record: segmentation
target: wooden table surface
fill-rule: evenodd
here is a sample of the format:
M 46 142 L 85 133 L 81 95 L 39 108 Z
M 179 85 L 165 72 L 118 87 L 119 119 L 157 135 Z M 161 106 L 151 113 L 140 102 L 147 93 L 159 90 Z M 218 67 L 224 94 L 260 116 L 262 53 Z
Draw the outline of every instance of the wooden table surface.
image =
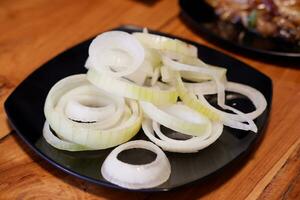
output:
M 78 0 L 0 0 L 0 7 L 0 104 L 0 174 L 0 199 L 149 199 L 167 199 L 271 199 L 300 199 L 300 70 L 297 65 L 289 66 L 281 64 L 269 64 L 223 50 L 209 43 L 191 31 L 179 17 L 180 10 L 176 0 L 111 0 L 107 1 L 93 0 L 82 1 Z M 128 192 L 110 189 L 92 184 L 66 174 L 50 165 L 39 157 L 20 140 L 8 124 L 3 108 L 3 104 L 6 98 L 20 82 L 41 65 L 68 48 L 92 36 L 123 24 L 130 24 L 142 26 L 187 38 L 220 50 L 237 58 L 249 64 L 267 75 L 272 79 L 274 88 L 273 103 L 268 127 L 265 135 L 256 152 L 252 153 L 246 162 L 231 169 L 216 180 L 212 179 L 205 182 L 180 189 L 175 191 L 163 193 L 142 193 Z

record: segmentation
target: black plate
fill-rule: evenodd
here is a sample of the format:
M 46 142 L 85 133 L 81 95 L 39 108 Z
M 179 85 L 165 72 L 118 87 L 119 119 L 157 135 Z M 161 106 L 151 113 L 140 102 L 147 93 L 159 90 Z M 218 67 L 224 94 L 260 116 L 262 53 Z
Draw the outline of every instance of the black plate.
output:
M 102 163 L 108 154 L 113 149 L 85 152 L 69 152 L 56 149 L 47 144 L 42 136 L 42 129 L 45 118 L 43 112 L 43 105 L 47 94 L 50 89 L 56 82 L 65 77 L 73 74 L 84 73 L 85 70 L 83 66 L 87 57 L 88 48 L 91 41 L 90 39 L 68 50 L 54 58 L 35 71 L 20 84 L 5 102 L 5 109 L 10 122 L 17 133 L 34 151 L 51 164 L 64 171 L 75 176 L 94 183 L 110 187 L 119 188 L 103 179 L 100 170 Z M 189 154 L 166 153 L 170 161 L 172 170 L 170 179 L 166 183 L 154 188 L 143 190 L 141 191 L 166 191 L 198 180 L 202 180 L 229 165 L 235 160 L 239 159 L 253 148 L 253 144 L 261 137 L 269 114 L 272 96 L 272 82 L 268 77 L 247 65 L 235 59 L 210 48 L 188 41 L 198 47 L 200 57 L 205 61 L 212 64 L 222 66 L 228 68 L 228 79 L 249 85 L 258 89 L 265 95 L 269 106 L 266 110 L 256 121 L 259 130 L 257 134 L 225 128 L 221 137 L 213 144 L 207 148 L 197 153 Z M 246 99 L 238 95 L 231 95 L 231 99 L 227 100 L 229 104 L 236 104 L 238 107 L 246 112 L 254 106 Z M 128 32 L 141 31 L 140 27 L 124 26 L 116 29 Z M 129 151 L 122 156 L 122 157 L 132 162 L 136 162 L 137 157 L 131 156 Z M 146 151 L 140 153 L 139 158 L 143 157 L 147 158 L 148 155 Z M 135 138 L 145 138 L 141 131 Z M 210 101 L 215 101 L 215 97 L 210 96 Z M 160 34 L 158 31 L 153 33 Z
M 239 50 L 239 53 L 243 53 L 247 54 L 251 53 L 251 55 L 263 54 L 271 58 L 285 58 L 292 59 L 298 61 L 300 60 L 300 46 L 280 39 L 269 38 L 265 38 L 255 33 L 246 30 L 242 25 L 238 24 L 227 23 L 219 19 L 215 14 L 213 8 L 208 5 L 204 0 L 179 0 L 179 3 L 182 10 L 182 15 L 185 22 L 194 30 L 198 32 L 203 36 L 209 40 L 225 47 L 235 50 Z

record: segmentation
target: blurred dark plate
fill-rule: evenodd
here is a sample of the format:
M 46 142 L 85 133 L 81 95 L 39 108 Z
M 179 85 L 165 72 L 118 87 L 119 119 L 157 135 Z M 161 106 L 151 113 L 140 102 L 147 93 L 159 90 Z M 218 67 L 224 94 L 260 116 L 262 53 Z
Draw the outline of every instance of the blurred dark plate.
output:
M 275 58 L 280 59 L 284 58 L 286 62 L 287 61 L 300 61 L 300 46 L 292 43 L 287 42 L 281 39 L 269 38 L 265 38 L 255 33 L 249 31 L 239 24 L 234 24 L 222 21 L 215 14 L 213 8 L 208 5 L 204 0 L 178 0 L 182 11 L 182 16 L 185 22 L 194 30 L 210 41 L 215 43 L 228 49 L 232 49 L 239 53 L 241 53 L 252 56 L 261 56 L 255 58 L 262 59 L 273 59 Z
M 58 168 L 72 175 L 91 182 L 108 187 L 119 188 L 119 187 L 108 182 L 101 175 L 100 170 L 102 163 L 108 154 L 112 149 L 84 152 L 69 152 L 56 149 L 47 144 L 42 136 L 42 129 L 45 118 L 43 112 L 44 101 L 49 90 L 56 82 L 65 77 L 74 74 L 87 72 L 83 66 L 87 57 L 88 49 L 91 40 L 88 40 L 62 53 L 39 68 L 23 81 L 8 98 L 5 103 L 5 109 L 8 116 L 9 120 L 19 136 L 39 155 L 47 161 Z M 226 166 L 232 165 L 234 160 L 239 160 L 253 149 L 254 145 L 263 134 L 267 121 L 272 99 L 272 81 L 265 75 L 245 64 L 235 59 L 217 51 L 190 41 L 185 40 L 197 46 L 199 51 L 199 56 L 206 62 L 228 68 L 228 79 L 234 81 L 247 84 L 260 90 L 265 96 L 268 102 L 268 106 L 265 112 L 255 120 L 258 127 L 258 134 L 225 128 L 221 137 L 213 144 L 207 148 L 197 153 L 189 154 L 166 153 L 170 161 L 172 170 L 171 176 L 167 182 L 155 188 L 140 190 L 143 191 L 166 191 L 197 181 L 202 180 L 211 175 L 222 170 Z M 246 112 L 252 110 L 253 106 L 251 102 L 243 96 L 232 94 L 226 103 L 234 104 L 240 109 Z M 123 159 L 134 163 L 139 159 L 151 159 L 146 151 L 140 151 L 139 155 L 133 156 L 132 151 L 128 151 L 122 154 Z M 128 32 L 141 31 L 141 28 L 130 26 L 123 26 L 115 29 Z M 140 138 L 145 139 L 144 135 L 141 131 L 134 139 Z M 217 99 L 213 96 L 208 96 L 209 100 L 213 102 Z M 167 35 L 170 37 L 176 38 L 175 36 Z M 153 32 L 157 34 L 163 34 L 158 32 Z

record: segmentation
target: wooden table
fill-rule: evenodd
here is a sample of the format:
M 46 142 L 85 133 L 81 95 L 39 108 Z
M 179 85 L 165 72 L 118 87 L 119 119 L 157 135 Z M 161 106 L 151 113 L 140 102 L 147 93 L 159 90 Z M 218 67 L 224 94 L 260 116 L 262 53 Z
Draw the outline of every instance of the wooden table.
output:
M 111 0 L 107 1 L 93 0 L 84 1 L 76 0 L 1 0 L 0 5 L 0 103 L 0 137 L 8 135 L 0 140 L 0 199 L 134 199 L 163 199 L 167 198 L 174 199 L 281 199 L 300 199 L 300 72 L 297 66 L 289 66 L 269 64 L 225 51 L 211 44 L 192 32 L 188 28 L 179 18 L 179 8 L 176 0 Z M 250 156 L 247 162 L 231 170 L 217 179 L 187 187 L 171 192 L 154 194 L 127 192 L 105 188 L 78 179 L 66 174 L 52 166 L 37 156 L 17 137 L 8 124 L 3 108 L 3 103 L 12 90 L 35 69 L 56 55 L 68 48 L 92 36 L 122 24 L 130 24 L 143 26 L 184 37 L 220 50 L 233 56 L 249 64 L 269 76 L 273 80 L 274 88 L 273 104 L 269 124 L 265 136 L 259 146 L 258 150 Z

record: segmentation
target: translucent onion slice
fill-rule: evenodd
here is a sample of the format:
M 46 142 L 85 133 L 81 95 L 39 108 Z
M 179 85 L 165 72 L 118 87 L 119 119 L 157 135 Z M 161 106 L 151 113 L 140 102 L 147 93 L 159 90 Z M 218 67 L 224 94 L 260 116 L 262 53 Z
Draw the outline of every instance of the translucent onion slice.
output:
M 159 74 L 157 74 L 157 71 L 159 71 L 159 68 L 161 64 L 161 60 L 160 55 L 157 51 L 153 49 L 145 48 L 145 58 L 143 62 L 138 69 L 134 72 L 128 75 L 127 75 L 123 77 L 141 86 L 145 84 L 147 78 L 151 78 L 152 79 L 151 81 L 152 85 L 156 82 L 159 77 Z M 88 58 L 87 63 L 89 60 Z
M 252 102 L 256 109 L 256 110 L 253 111 L 249 113 L 245 113 L 245 114 L 248 118 L 253 119 L 257 118 L 266 108 L 267 104 L 266 100 L 262 93 L 256 89 L 244 84 L 234 82 L 230 82 L 228 81 L 225 85 L 226 91 L 229 91 L 238 93 L 243 95 L 249 98 Z M 185 85 L 189 91 L 199 96 L 202 95 L 216 94 L 217 92 L 216 86 L 213 82 L 209 81 L 208 82 L 198 83 L 185 83 Z M 221 111 L 212 106 L 207 102 L 207 105 L 211 107 L 211 109 L 212 109 L 228 118 L 230 118 L 238 121 L 242 119 L 235 114 L 233 114 Z
M 141 126 L 142 113 L 137 102 L 133 100 L 127 100 L 125 101 L 123 97 L 117 97 L 99 89 L 89 83 L 84 73 L 79 75 L 74 75 L 63 79 L 54 85 L 49 92 L 45 103 L 44 112 L 48 123 L 58 136 L 63 140 L 67 141 L 87 147 L 91 149 L 104 149 L 118 145 L 127 141 L 135 135 L 139 130 Z M 84 108 L 81 118 L 71 119 L 75 116 L 65 111 L 73 100 L 77 100 L 77 102 L 80 106 L 73 104 L 73 114 L 77 111 L 81 112 Z M 87 115 L 94 112 L 96 108 L 96 116 L 100 117 L 101 121 L 89 121 L 92 119 L 87 119 L 88 123 L 82 123 Z M 85 101 L 82 105 L 80 101 L 83 96 Z M 102 106 L 103 103 L 103 109 L 101 108 L 97 109 L 96 107 Z M 83 105 L 87 102 L 92 104 L 90 105 Z M 108 111 L 112 109 L 114 111 L 109 114 Z M 80 118 L 80 113 L 76 115 Z
M 226 118 L 227 122 L 226 122 L 228 126 L 244 130 L 251 130 L 257 133 L 257 128 L 255 124 L 252 119 L 248 117 L 242 112 L 232 107 L 225 104 L 225 94 L 226 74 L 226 70 L 222 69 L 223 68 L 213 66 L 209 66 L 205 63 L 199 59 L 195 58 L 189 58 L 189 57 L 176 54 L 167 54 L 165 53 L 162 57 L 164 64 L 174 70 L 179 71 L 188 71 L 202 74 L 206 74 L 212 77 L 212 79 L 215 83 L 217 91 L 217 100 L 218 105 L 224 109 L 230 110 L 236 114 L 235 116 L 239 118 L 239 121 L 247 122 L 247 124 L 241 123 L 234 123 Z M 200 102 L 197 107 L 201 104 L 205 104 L 204 98 L 200 94 L 199 98 Z M 177 72 L 175 74 L 178 86 L 178 82 L 182 81 L 180 76 Z M 205 112 L 208 113 L 208 117 L 214 117 L 212 112 Z M 201 110 L 204 111 L 203 106 L 202 106 Z M 176 60 L 178 60 L 184 63 L 181 63 Z M 191 98 L 194 99 L 196 98 Z
M 90 84 L 83 86 L 79 86 L 69 91 L 62 96 L 60 98 L 55 108 L 58 113 L 64 113 L 67 118 L 73 121 L 94 123 L 96 121 L 91 119 L 93 114 L 97 114 L 94 116 L 101 119 L 96 123 L 99 128 L 103 129 L 107 129 L 113 126 L 120 121 L 122 117 L 124 118 L 125 111 L 129 109 L 125 102 L 123 98 L 118 97 L 114 98 L 109 97 L 113 97 L 101 90 Z M 77 104 L 72 104 L 73 101 L 77 99 L 83 97 L 88 98 L 90 102 L 81 102 L 77 101 Z M 99 100 L 109 102 L 108 104 L 98 104 Z M 106 108 L 113 106 L 112 112 L 108 113 Z M 73 111 L 69 111 L 70 105 L 76 106 Z M 75 114 L 76 111 L 82 111 L 83 107 L 85 112 Z M 81 124 L 81 126 L 85 126 L 85 123 Z
M 159 50 L 165 50 L 172 51 L 185 55 L 196 57 L 198 56 L 197 48 L 194 46 L 177 39 L 174 39 L 163 36 L 147 33 L 134 32 L 136 33 L 131 34 L 138 39 L 145 47 L 151 48 Z
M 175 76 L 177 90 L 182 101 L 187 105 L 197 111 L 202 113 L 208 117 L 213 120 L 219 120 L 223 121 L 225 125 L 235 128 L 243 130 L 250 130 L 257 133 L 257 127 L 253 121 L 253 120 L 248 117 L 242 112 L 232 107 L 225 104 L 225 88 L 226 78 L 225 74 L 211 70 L 208 67 L 194 66 L 178 62 L 168 57 L 163 55 L 163 64 L 173 70 L 177 70 L 174 72 L 170 72 L 174 78 Z M 217 110 L 212 110 L 211 107 L 207 106 L 204 96 L 198 96 L 198 100 L 195 95 L 186 89 L 179 72 L 176 71 L 191 71 L 206 74 L 211 76 L 216 85 L 217 93 L 218 105 L 223 108 L 231 111 L 237 114 L 236 116 L 241 120 L 236 121 L 219 115 L 221 114 L 215 111 Z M 248 122 L 246 124 L 241 122 Z
M 174 66 L 174 70 L 178 70 L 180 73 L 181 77 L 187 80 L 192 81 L 200 82 L 208 80 L 212 80 L 215 77 L 223 82 L 226 78 L 226 74 L 227 70 L 228 69 L 208 64 L 204 62 L 200 59 L 197 57 L 189 56 L 169 51 L 163 51 L 162 53 L 161 51 L 162 58 L 164 63 L 170 63 L 172 69 Z M 168 58 L 176 62 L 183 64 L 184 65 L 177 65 L 177 64 L 164 59 L 168 59 Z
M 92 62 L 90 58 L 91 57 L 88 57 L 84 65 L 84 67 L 88 69 L 92 67 Z
M 66 106 L 65 111 L 66 115 L 71 119 L 75 121 L 86 122 L 93 122 L 103 120 L 110 116 L 115 110 L 116 109 L 114 105 L 110 104 L 112 102 L 109 102 L 100 98 L 93 97 L 89 96 L 83 96 L 85 95 L 81 96 L 76 96 L 72 99 L 69 100 Z
M 153 86 L 157 83 L 158 83 L 160 75 L 160 69 L 159 68 L 155 68 L 153 74 L 151 78 L 151 84 L 150 82 L 151 86 Z
M 153 142 L 157 145 L 161 147 L 163 150 L 171 152 L 185 153 L 189 153 L 196 152 L 207 147 L 213 143 L 221 136 L 223 129 L 223 124 L 221 123 L 215 122 L 212 124 L 212 128 L 210 136 L 207 138 L 197 137 L 193 137 L 187 140 L 176 140 L 169 138 L 168 138 L 161 132 L 160 127 L 159 129 L 160 124 L 147 118 L 144 118 L 142 124 L 142 128 L 146 136 Z M 160 138 L 155 137 L 155 133 L 160 137 Z
M 140 66 L 143 63 L 145 55 L 144 48 L 136 38 L 130 34 L 122 31 L 110 31 L 101 34 L 96 37 L 92 42 L 89 47 L 89 57 L 86 63 L 86 66 L 93 68 L 106 74 L 110 76 L 117 77 L 125 76 L 130 74 L 136 71 Z
M 230 110 L 234 110 L 237 115 L 236 114 L 233 120 L 233 118 L 224 116 L 221 112 L 218 112 L 219 110 L 212 107 L 207 101 L 204 96 L 204 95 L 197 94 L 197 96 L 186 88 L 180 76 L 176 74 L 176 87 L 178 92 L 181 99 L 186 105 L 199 112 L 203 114 L 209 118 L 214 121 L 221 121 L 227 126 L 238 129 L 247 131 L 250 130 L 254 132 L 257 132 L 257 127 L 251 118 L 245 116 L 245 114 L 241 112 L 236 109 L 232 109 Z M 247 122 L 248 124 L 243 123 L 243 122 Z
M 157 88 L 142 86 L 130 82 L 125 79 L 120 78 L 118 79 L 107 76 L 92 68 L 88 70 L 87 77 L 90 82 L 103 90 L 114 94 L 120 96 L 134 99 L 144 101 L 151 102 L 158 105 L 162 105 L 176 103 L 178 95 L 175 88 L 170 88 L 165 90 Z
M 43 132 L 43 136 L 47 142 L 49 144 L 54 147 L 58 149 L 70 151 L 80 151 L 93 150 L 93 149 L 77 144 L 63 140 L 55 136 L 50 129 L 48 122 L 47 121 L 44 123 Z
M 125 78 L 130 81 L 136 83 L 136 84 L 141 86 L 145 84 L 145 82 L 148 77 L 152 77 L 154 73 L 154 68 L 150 62 L 146 61 L 144 61 L 144 62 L 135 72 L 124 77 Z
M 162 57 L 163 64 L 173 70 L 178 71 L 188 71 L 206 75 L 210 76 L 217 86 L 217 91 L 218 105 L 222 107 L 222 109 L 225 105 L 225 91 L 224 84 L 226 81 L 226 70 L 219 71 L 217 70 L 212 70 L 206 63 L 202 62 L 198 65 L 191 65 L 186 63 L 182 63 L 176 60 L 179 58 L 174 55 L 170 55 L 174 57 L 170 57 L 169 58 L 170 54 L 163 54 Z M 176 73 L 179 77 L 181 75 L 177 73 Z
M 182 104 L 177 103 L 169 106 L 162 106 L 158 107 L 150 103 L 146 102 L 140 102 L 141 107 L 146 115 L 153 120 L 167 127 L 177 131 L 185 134 L 194 136 L 198 136 L 202 138 L 207 138 L 211 132 L 211 124 L 209 120 L 205 117 L 186 106 Z
M 158 147 L 152 143 L 147 141 L 141 140 L 137 140 L 128 142 L 117 147 L 109 154 L 102 165 L 101 170 L 103 177 L 110 182 L 122 187 L 132 189 L 143 189 L 155 187 L 167 181 L 171 173 L 171 169 L 170 164 L 166 156 L 162 150 Z M 134 165 L 122 162 L 117 157 L 119 153 L 127 149 L 133 149 L 135 148 L 141 148 L 149 150 L 157 154 L 156 159 L 152 162 L 147 164 L 141 165 Z

